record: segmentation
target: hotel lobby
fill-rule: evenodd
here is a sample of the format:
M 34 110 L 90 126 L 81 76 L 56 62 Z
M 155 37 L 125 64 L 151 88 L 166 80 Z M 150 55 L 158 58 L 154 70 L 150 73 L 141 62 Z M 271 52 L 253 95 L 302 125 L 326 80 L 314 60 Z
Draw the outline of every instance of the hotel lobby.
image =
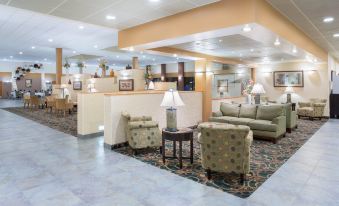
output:
M 339 120 L 339 14 L 339 2 L 330 0 L 98 0 L 0 0 L 0 205 L 9 206 L 103 206 L 108 205 L 121 206 L 182 205 L 203 206 L 207 205 L 256 206 L 276 205 L 293 206 L 337 206 L 339 191 Z

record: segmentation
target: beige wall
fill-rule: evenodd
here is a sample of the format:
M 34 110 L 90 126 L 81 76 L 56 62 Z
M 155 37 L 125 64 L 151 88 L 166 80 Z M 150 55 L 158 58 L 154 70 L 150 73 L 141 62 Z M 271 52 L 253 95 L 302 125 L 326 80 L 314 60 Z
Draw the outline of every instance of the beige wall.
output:
M 329 99 L 329 94 L 330 80 L 329 78 L 327 64 L 313 64 L 306 62 L 292 62 L 288 63 L 273 64 L 259 65 L 256 71 L 256 82 L 261 83 L 266 91 L 266 95 L 272 100 L 276 100 L 279 102 L 286 102 L 286 94 L 284 94 L 285 87 L 273 87 L 273 71 L 289 71 L 304 70 L 304 87 L 294 87 L 295 94 L 292 94 L 292 102 L 307 101 L 311 98 L 322 98 Z M 329 116 L 329 105 L 327 101 L 327 105 L 325 111 L 325 116 Z

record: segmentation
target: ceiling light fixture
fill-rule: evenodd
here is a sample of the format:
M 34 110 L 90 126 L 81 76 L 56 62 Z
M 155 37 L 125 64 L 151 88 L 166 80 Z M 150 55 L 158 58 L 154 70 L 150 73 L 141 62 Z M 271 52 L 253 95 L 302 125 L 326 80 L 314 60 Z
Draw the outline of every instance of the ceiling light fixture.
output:
M 334 21 L 334 18 L 332 17 L 324 17 L 323 20 L 324 23 L 330 23 Z
M 296 47 L 294 47 L 292 51 L 293 53 L 297 53 L 298 52 Z
M 219 42 L 223 42 L 223 40 L 221 39 L 219 39 Z
M 274 43 L 275 46 L 280 46 L 281 42 L 280 42 L 279 38 L 276 38 L 276 39 Z
M 134 51 L 134 47 L 130 47 L 129 50 L 130 51 Z
M 117 18 L 114 16 L 110 15 L 106 15 L 106 19 L 109 20 L 115 20 Z
M 20 55 L 24 54 L 22 53 L 24 52 L 19 52 Z
M 119 58 L 119 55 L 117 55 L 116 58 Z
M 254 52 L 254 49 L 249 50 L 252 52 Z
M 81 30 L 85 29 L 84 28 L 83 24 L 82 26 L 81 24 L 78 28 Z
M 50 42 L 52 42 L 55 41 L 51 38 L 47 40 Z
M 201 46 L 201 41 L 196 41 L 195 44 L 199 46 L 200 44 Z
M 34 49 L 37 47 L 33 46 L 30 48 Z
M 337 33 L 333 34 L 334 39 L 335 38 L 338 38 L 339 37 L 339 33 Z
M 96 45 L 92 46 L 96 49 L 98 48 L 98 45 Z
M 77 52 L 75 51 L 71 52 L 74 54 Z
M 177 54 L 173 54 L 173 57 L 177 57 Z
M 44 58 L 44 61 L 47 61 L 47 58 Z
M 250 24 L 246 24 L 243 28 L 243 30 L 242 28 L 243 32 L 248 32 L 252 31 L 252 28 L 248 25 Z
M 148 0 L 151 2 L 159 2 L 159 0 Z
M 10 56 L 11 60 L 13 57 L 14 56 Z

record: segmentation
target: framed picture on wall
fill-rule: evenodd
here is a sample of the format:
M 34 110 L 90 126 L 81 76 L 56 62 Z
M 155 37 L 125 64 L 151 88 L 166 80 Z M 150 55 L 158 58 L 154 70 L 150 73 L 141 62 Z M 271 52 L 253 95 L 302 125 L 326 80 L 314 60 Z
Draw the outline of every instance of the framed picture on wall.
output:
M 25 87 L 27 88 L 31 88 L 32 86 L 32 79 L 26 79 L 25 82 Z
M 304 76 L 303 71 L 275 71 L 273 74 L 274 87 L 289 87 L 287 86 L 296 87 L 304 87 Z
M 82 90 L 82 82 L 80 81 L 74 81 L 73 84 L 73 90 Z
M 134 89 L 134 80 L 132 79 L 128 79 L 126 80 L 119 80 L 119 91 L 133 91 Z

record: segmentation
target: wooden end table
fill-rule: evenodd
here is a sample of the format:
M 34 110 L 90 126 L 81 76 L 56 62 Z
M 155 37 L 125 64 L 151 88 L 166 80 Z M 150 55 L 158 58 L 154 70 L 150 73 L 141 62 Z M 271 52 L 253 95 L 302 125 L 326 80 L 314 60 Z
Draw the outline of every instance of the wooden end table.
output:
M 163 162 L 165 165 L 165 160 L 166 158 L 171 159 L 177 159 L 179 160 L 180 168 L 182 168 L 182 159 L 190 159 L 191 165 L 193 162 L 193 130 L 189 128 L 182 128 L 175 132 L 171 132 L 164 129 L 162 131 L 162 154 Z M 190 141 L 190 157 L 182 157 L 182 142 L 185 141 Z M 165 156 L 165 143 L 166 139 L 168 141 L 173 141 L 173 156 Z M 179 158 L 177 158 L 176 153 L 176 142 L 179 142 Z

